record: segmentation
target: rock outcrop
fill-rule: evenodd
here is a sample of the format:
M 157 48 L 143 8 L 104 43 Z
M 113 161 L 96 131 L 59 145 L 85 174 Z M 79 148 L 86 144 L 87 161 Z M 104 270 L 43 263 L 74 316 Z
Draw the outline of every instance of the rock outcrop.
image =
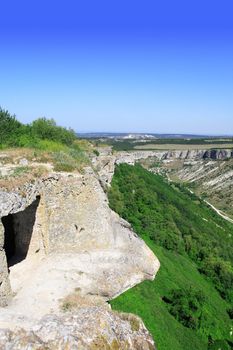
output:
M 30 349 L 39 350 L 45 349 L 52 350 L 77 349 L 84 350 L 104 349 L 113 350 L 120 349 L 128 350 L 132 349 L 137 350 L 150 350 L 155 349 L 154 342 L 141 320 L 136 315 L 125 314 L 113 312 L 104 307 L 91 307 L 87 308 L 81 308 L 74 313 L 70 313 L 61 315 L 52 315 L 46 316 L 29 330 L 19 328 L 15 330 L 0 330 L 0 349 Z
M 67 343 L 68 348 L 95 349 L 96 342 L 103 342 L 110 349 L 154 349 L 153 341 L 139 319 L 137 330 L 132 329 L 132 323 L 109 310 L 96 307 L 84 309 L 83 307 L 66 317 L 61 310 L 61 300 L 78 289 L 80 296 L 98 297 L 104 303 L 122 293 L 145 279 L 153 280 L 159 268 L 159 262 L 147 245 L 132 230 L 130 225 L 109 208 L 107 197 L 99 181 L 99 176 L 95 174 L 91 168 L 87 168 L 84 174 L 72 173 L 51 173 L 10 191 L 3 188 L 0 193 L 0 306 L 0 329 L 0 349 L 2 344 L 9 344 L 9 348 L 27 349 L 27 345 L 31 343 L 34 349 L 64 349 Z M 103 329 L 108 329 L 104 340 Z
M 174 150 L 164 151 L 160 150 L 150 151 L 143 151 L 121 152 L 117 153 L 116 158 L 116 163 L 123 163 L 134 164 L 136 160 L 145 159 L 150 157 L 154 157 L 160 160 L 173 160 L 177 159 L 186 160 L 194 160 L 211 159 L 213 160 L 220 159 L 220 160 L 233 158 L 233 149 L 216 149 L 204 150 L 206 149 L 189 150 L 187 147 L 187 150 Z
M 190 184 L 195 192 L 196 193 L 203 196 L 215 206 L 227 214 L 233 217 L 233 205 L 232 201 L 233 195 L 233 159 L 219 160 L 218 161 L 210 160 L 186 161 L 180 163 L 177 167 L 173 166 L 173 170 L 169 170 L 169 176 L 173 179 L 181 181 Z
M 159 266 L 157 259 L 141 239 L 131 230 L 130 225 L 109 209 L 106 196 L 93 172 L 90 168 L 85 175 L 73 174 L 54 174 L 38 181 L 33 185 L 25 185 L 26 193 L 24 197 L 20 194 L 22 189 L 9 193 L 1 192 L 0 197 L 0 216 L 13 215 L 13 225 L 19 225 L 16 213 L 21 212 L 40 196 L 40 200 L 35 217 L 35 222 L 32 228 L 30 243 L 28 247 L 27 260 L 35 255 L 56 259 L 56 266 L 63 266 L 59 258 L 59 254 L 66 258 L 69 263 L 82 277 L 77 278 L 77 287 L 81 288 L 86 293 L 101 295 L 107 299 L 111 299 L 144 279 L 153 279 Z M 12 225 L 12 229 L 17 234 L 17 230 Z M 75 253 L 75 261 L 71 260 Z M 3 235 L 4 228 L 0 229 Z M 3 244 L 3 237 L 2 235 L 1 240 Z

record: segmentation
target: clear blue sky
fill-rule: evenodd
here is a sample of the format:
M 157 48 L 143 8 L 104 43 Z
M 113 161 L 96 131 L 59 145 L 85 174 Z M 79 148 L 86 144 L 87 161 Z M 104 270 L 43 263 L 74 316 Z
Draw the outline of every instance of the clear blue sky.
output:
M 59 124 L 72 127 L 78 131 L 144 132 L 218 134 L 233 134 L 233 2 L 223 0 L 181 1 L 177 0 L 105 1 L 68 1 L 36 1 L 1 1 L 0 42 L 0 105 L 16 115 L 22 122 L 29 122 L 38 117 L 43 116 L 55 119 Z

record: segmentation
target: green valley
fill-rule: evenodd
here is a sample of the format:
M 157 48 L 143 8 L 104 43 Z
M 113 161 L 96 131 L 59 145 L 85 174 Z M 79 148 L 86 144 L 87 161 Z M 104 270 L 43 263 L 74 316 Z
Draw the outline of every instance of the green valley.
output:
M 116 169 L 108 195 L 111 208 L 117 212 L 130 223 L 139 236 L 143 238 L 159 259 L 161 264 L 160 269 L 154 281 L 146 281 L 126 292 L 111 302 L 113 309 L 134 313 L 140 316 L 152 334 L 157 344 L 158 350 L 217 349 L 227 350 L 232 348 L 233 344 L 232 334 L 233 268 L 232 243 L 233 225 L 220 217 L 199 198 L 180 185 L 170 183 L 160 175 L 153 174 L 138 165 L 132 166 L 125 164 L 120 164 Z

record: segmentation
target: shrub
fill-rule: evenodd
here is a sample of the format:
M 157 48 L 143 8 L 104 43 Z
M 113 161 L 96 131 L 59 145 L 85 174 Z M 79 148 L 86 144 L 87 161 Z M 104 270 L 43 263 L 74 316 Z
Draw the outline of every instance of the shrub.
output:
M 76 136 L 75 132 L 71 129 L 67 129 L 63 127 L 57 126 L 55 121 L 52 119 L 40 118 L 34 121 L 33 121 L 31 125 L 31 129 L 32 135 L 34 135 L 38 138 L 43 139 L 41 140 L 46 140 L 46 139 L 62 143 L 67 145 L 71 145 L 76 138 Z
M 84 165 L 88 164 L 88 160 L 84 153 L 84 152 L 76 150 L 77 149 L 68 149 L 65 151 L 55 152 L 53 155 L 53 159 L 55 166 L 54 170 L 58 171 L 62 171 L 71 172 L 75 170 L 77 170 L 81 171 Z
M 100 155 L 100 154 L 98 150 L 94 149 L 93 152 L 97 157 Z
M 199 329 L 200 325 L 203 308 L 204 302 L 205 302 L 205 298 L 204 294 L 200 291 L 194 291 L 191 287 L 188 289 L 175 289 L 171 291 L 169 297 L 163 298 L 167 303 L 169 311 L 174 317 L 186 327 L 194 329 Z

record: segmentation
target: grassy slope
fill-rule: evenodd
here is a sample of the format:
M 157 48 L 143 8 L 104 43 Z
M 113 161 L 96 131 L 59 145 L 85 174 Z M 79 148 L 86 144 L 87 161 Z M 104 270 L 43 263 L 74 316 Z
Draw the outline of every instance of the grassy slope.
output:
M 187 259 L 177 254 L 167 251 L 161 247 L 156 247 L 156 245 L 147 241 L 149 245 L 161 262 L 161 268 L 154 282 L 146 281 L 130 290 L 111 302 L 113 309 L 134 313 L 140 316 L 152 334 L 155 340 L 159 350 L 175 349 L 184 350 L 188 349 L 192 350 L 203 349 L 207 349 L 207 341 L 205 336 L 181 325 L 168 311 L 166 305 L 162 300 L 162 297 L 167 294 L 171 288 L 182 288 L 187 286 L 187 284 L 193 285 L 197 288 L 205 291 L 205 295 L 208 295 L 206 306 L 206 310 L 210 313 L 214 323 L 212 332 L 218 338 L 226 338 L 229 333 L 229 319 L 226 311 L 227 303 L 222 300 L 214 288 L 197 270 L 194 264 Z M 211 326 L 208 326 L 207 333 L 211 332 Z
M 229 226 L 206 207 L 195 202 L 163 181 L 157 176 L 146 174 L 145 170 L 125 165 L 121 165 L 117 170 L 112 185 L 113 190 L 109 194 L 110 203 L 121 215 L 132 223 L 134 228 L 146 242 L 158 257 L 161 263 L 160 270 L 154 282 L 146 281 L 130 290 L 111 302 L 113 309 L 120 310 L 137 314 L 141 316 L 156 341 L 159 350 L 165 350 L 172 349 L 177 350 L 196 349 L 207 349 L 207 339 L 210 334 L 213 339 L 229 339 L 230 324 L 230 320 L 226 311 L 230 304 L 223 300 L 215 288 L 212 282 L 198 271 L 196 263 L 189 258 L 185 252 L 178 252 L 173 249 L 167 250 L 150 238 L 148 233 L 140 222 L 143 217 L 150 216 L 154 213 L 149 212 L 143 206 L 135 208 L 140 206 L 138 200 L 135 200 L 136 204 L 132 209 L 129 197 L 132 190 L 135 196 L 137 196 L 137 191 L 142 191 L 139 197 L 143 199 L 146 194 L 151 191 L 160 207 L 164 206 L 163 210 L 169 212 L 169 206 L 165 204 L 168 199 L 170 205 L 172 196 L 174 202 L 181 197 L 186 203 L 186 212 L 185 217 L 188 218 L 188 208 L 200 216 L 206 218 L 209 222 L 204 221 L 205 226 L 210 226 L 206 230 L 207 234 L 213 233 L 214 239 L 218 233 L 221 238 Z M 174 318 L 168 311 L 167 306 L 162 299 L 163 296 L 168 295 L 172 289 L 185 288 L 192 285 L 195 289 L 204 291 L 206 298 L 204 310 L 207 320 L 203 318 L 200 330 L 193 330 L 185 327 Z M 158 194 L 153 193 L 155 189 L 161 187 L 161 183 L 164 189 L 165 196 L 164 200 L 158 201 Z M 155 214 L 159 223 L 158 207 L 154 207 Z M 149 207 L 153 206 L 150 197 Z M 203 230 L 203 221 L 199 229 Z M 194 225 L 197 230 L 197 222 L 195 221 Z M 142 208 L 144 208 L 144 213 L 141 214 Z M 191 222 L 195 219 L 191 216 Z M 218 228 L 221 225 L 223 229 Z M 163 234 L 166 235 L 166 229 Z

